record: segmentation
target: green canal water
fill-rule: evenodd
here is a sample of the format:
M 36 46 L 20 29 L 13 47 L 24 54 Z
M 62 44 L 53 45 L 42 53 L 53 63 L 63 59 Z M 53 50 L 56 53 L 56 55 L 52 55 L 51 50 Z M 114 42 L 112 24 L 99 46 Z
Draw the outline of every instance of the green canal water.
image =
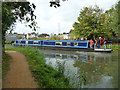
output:
M 39 50 L 41 51 L 45 54 L 46 58 L 46 62 L 49 66 L 50 65 L 56 69 L 64 73 L 65 76 L 69 78 L 70 84 L 71 84 L 75 87 L 73 88 L 118 88 L 118 52 L 116 51 L 111 52 L 113 53 L 104 53 L 86 52 L 80 52 L 76 51 L 74 52 L 70 51 L 66 51 L 48 50 Z

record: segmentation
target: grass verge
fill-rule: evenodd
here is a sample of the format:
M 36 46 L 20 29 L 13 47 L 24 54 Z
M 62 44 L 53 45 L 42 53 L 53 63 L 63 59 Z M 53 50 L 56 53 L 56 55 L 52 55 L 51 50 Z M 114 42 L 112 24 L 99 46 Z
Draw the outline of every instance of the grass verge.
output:
M 114 50 L 120 50 L 120 45 L 118 44 L 114 44 L 110 47 Z
M 44 54 L 40 53 L 40 51 L 39 50 L 28 47 L 24 47 L 26 48 L 6 48 L 6 50 L 13 50 L 18 51 L 24 54 L 26 57 L 29 63 L 30 69 L 35 79 L 38 83 L 39 84 L 39 88 L 73 88 L 71 87 L 73 86 L 69 85 L 69 82 L 67 78 L 62 74 L 56 70 L 52 67 L 46 64 L 45 62 L 45 58 Z
M 120 50 L 120 44 L 112 44 L 111 47 L 112 50 Z M 107 48 L 109 48 L 109 45 L 107 45 Z M 104 48 L 104 45 L 101 46 Z
M 11 59 L 12 58 L 9 54 L 5 53 L 1 54 L 3 55 L 2 58 L 3 56 L 2 67 L 2 78 L 4 78 L 6 74 L 10 69 L 10 65 Z

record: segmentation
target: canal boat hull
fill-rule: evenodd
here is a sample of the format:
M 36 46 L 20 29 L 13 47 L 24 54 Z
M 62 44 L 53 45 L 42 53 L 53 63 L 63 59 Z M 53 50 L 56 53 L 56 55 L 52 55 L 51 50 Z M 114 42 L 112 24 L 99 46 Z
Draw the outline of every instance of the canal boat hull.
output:
M 105 48 L 107 49 L 102 48 L 98 48 L 93 50 L 96 52 L 106 52 L 111 53 L 112 49 L 110 48 Z
M 94 49 L 90 48 L 80 48 L 68 47 L 54 47 L 42 46 L 38 46 L 38 48 L 43 49 L 58 50 L 65 51 L 79 51 L 90 52 L 94 52 Z

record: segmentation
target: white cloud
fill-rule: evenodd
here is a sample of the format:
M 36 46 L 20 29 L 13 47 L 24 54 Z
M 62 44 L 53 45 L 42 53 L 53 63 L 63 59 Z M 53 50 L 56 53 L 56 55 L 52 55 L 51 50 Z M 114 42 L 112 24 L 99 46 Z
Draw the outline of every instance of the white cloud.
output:
M 35 15 L 36 13 L 37 19 L 38 20 L 36 20 L 38 24 L 39 27 L 40 25 L 40 29 L 36 31 L 40 33 L 48 33 L 48 34 L 52 33 L 56 33 L 69 32 L 70 29 L 72 29 L 72 25 L 76 20 L 77 22 L 77 17 L 79 16 L 80 12 L 80 11 L 83 7 L 94 6 L 95 4 L 99 6 L 101 8 L 105 10 L 109 9 L 119 0 L 70 0 L 63 2 L 61 2 L 61 7 L 57 8 L 51 7 L 48 6 L 50 5 L 49 2 L 51 0 L 29 0 L 30 2 L 35 4 L 36 6 Z M 28 28 L 25 28 L 24 25 L 18 24 L 15 31 L 20 32 L 20 33 L 23 32 L 27 33 L 33 31 Z

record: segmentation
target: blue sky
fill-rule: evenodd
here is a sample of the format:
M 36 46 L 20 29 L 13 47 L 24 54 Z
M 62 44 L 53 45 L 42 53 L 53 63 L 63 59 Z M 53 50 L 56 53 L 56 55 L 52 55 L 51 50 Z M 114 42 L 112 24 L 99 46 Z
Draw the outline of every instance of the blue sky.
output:
M 69 32 L 73 27 L 72 26 L 75 21 L 77 21 L 77 17 L 79 16 L 81 8 L 82 9 L 84 8 L 82 7 L 87 7 L 97 5 L 104 10 L 108 10 L 109 9 L 116 3 L 117 3 L 118 0 L 70 0 L 63 2 L 61 0 L 61 6 L 57 8 L 51 7 L 48 6 L 50 5 L 49 2 L 51 0 L 27 0 L 30 1 L 32 4 L 33 2 L 36 6 L 35 14 L 37 17 L 36 22 L 37 20 L 38 26 L 41 28 L 36 31 L 36 32 L 40 34 L 42 33 L 46 33 L 50 34 L 52 33 L 56 34 L 65 32 Z M 33 32 L 29 27 L 25 27 L 25 25 L 18 22 L 17 23 L 16 27 L 14 31 L 14 32 L 21 33 L 28 33 Z

